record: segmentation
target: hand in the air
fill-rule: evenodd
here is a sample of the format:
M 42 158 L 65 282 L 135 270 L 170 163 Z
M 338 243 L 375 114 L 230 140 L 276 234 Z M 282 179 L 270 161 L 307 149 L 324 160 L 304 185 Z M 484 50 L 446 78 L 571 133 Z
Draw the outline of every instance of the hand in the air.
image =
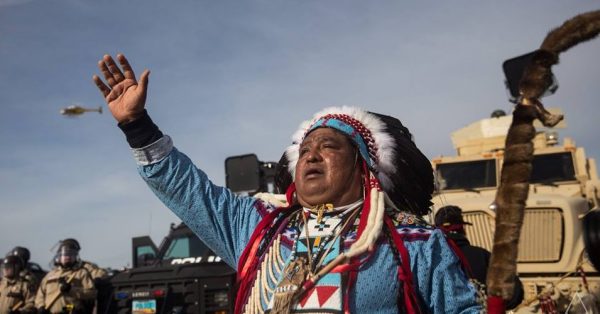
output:
M 102 60 L 98 61 L 98 66 L 104 77 L 106 84 L 96 75 L 93 76 L 93 80 L 103 95 L 114 118 L 120 123 L 124 123 L 132 121 L 140 117 L 144 110 L 147 92 L 148 78 L 150 71 L 146 70 L 142 73 L 139 81 L 136 80 L 135 75 L 129 63 L 123 54 L 118 54 L 117 59 L 123 70 L 123 73 L 110 55 L 104 55 Z

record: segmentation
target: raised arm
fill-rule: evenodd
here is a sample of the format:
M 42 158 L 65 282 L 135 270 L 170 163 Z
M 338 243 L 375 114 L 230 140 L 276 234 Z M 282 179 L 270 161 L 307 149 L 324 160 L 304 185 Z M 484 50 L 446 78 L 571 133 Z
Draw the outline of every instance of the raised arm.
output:
M 238 259 L 260 217 L 255 198 L 237 196 L 227 189 L 213 184 L 204 173 L 194 165 L 188 157 L 174 148 L 171 138 L 163 134 L 150 118 L 145 109 L 149 71 L 145 70 L 138 81 L 129 63 L 123 54 L 117 54 L 118 66 L 110 55 L 105 55 L 98 63 L 104 81 L 94 74 L 93 79 L 106 101 L 112 114 L 117 121 L 120 128 L 124 133 L 139 167 L 139 173 L 157 197 L 212 249 L 234 268 Z

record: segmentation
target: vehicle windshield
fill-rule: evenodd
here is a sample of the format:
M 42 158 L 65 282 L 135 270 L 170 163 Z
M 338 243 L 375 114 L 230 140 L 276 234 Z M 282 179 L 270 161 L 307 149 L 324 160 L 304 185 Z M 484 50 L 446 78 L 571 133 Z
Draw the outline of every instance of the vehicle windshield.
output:
M 496 187 L 496 164 L 495 159 L 488 159 L 484 160 L 480 160 L 464 162 L 446 163 L 438 164 L 436 167 L 436 174 L 440 190 L 448 190 L 459 189 L 468 190 L 476 188 L 492 187 Z
M 564 181 L 571 181 L 576 180 L 573 160 L 571 152 L 564 152 L 562 153 L 556 153 L 539 155 L 535 155 L 532 164 L 532 168 L 531 183 L 550 183 Z
M 206 255 L 209 251 L 208 247 L 199 239 L 194 236 L 189 237 L 182 237 L 173 239 L 163 258 L 164 260 L 168 260 L 176 258 L 198 257 Z

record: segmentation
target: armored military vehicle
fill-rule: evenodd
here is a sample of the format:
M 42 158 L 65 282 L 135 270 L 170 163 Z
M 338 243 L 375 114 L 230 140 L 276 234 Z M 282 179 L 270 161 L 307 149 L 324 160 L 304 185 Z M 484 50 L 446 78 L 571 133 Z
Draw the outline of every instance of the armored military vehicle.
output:
M 148 236 L 136 237 L 132 239 L 132 268 L 126 270 L 115 275 L 111 280 L 113 291 L 113 300 L 109 313 L 227 313 L 233 311 L 233 304 L 235 280 L 235 271 L 227 265 L 206 246 L 184 223 L 178 225 L 172 224 L 169 233 L 158 247 L 154 243 Z
M 168 234 L 157 247 L 148 235 L 132 238 L 132 267 L 117 274 L 110 279 L 112 291 L 108 308 L 104 313 L 131 313 L 135 314 L 170 313 L 218 314 L 233 313 L 235 296 L 236 271 L 226 264 L 215 254 L 184 224 L 172 224 Z M 228 157 L 225 162 L 227 187 L 239 194 L 250 195 L 260 192 L 273 192 L 276 162 L 260 162 L 254 154 Z
M 524 286 L 525 299 L 519 311 L 536 312 L 539 308 L 539 297 L 551 298 L 558 310 L 564 311 L 592 294 L 600 300 L 600 274 L 590 265 L 585 254 L 581 218 L 591 209 L 598 206 L 600 195 L 600 184 L 594 159 L 586 157 L 584 148 L 578 147 L 572 139 L 566 138 L 561 141 L 555 129 L 544 129 L 538 124 L 534 144 L 534 157 L 529 195 L 526 205 L 524 223 L 520 240 L 517 269 Z M 505 137 L 513 117 L 497 111 L 490 118 L 480 120 L 452 133 L 452 141 L 457 154 L 453 156 L 441 156 L 433 159 L 432 164 L 436 172 L 437 188 L 434 197 L 434 211 L 444 205 L 457 205 L 463 209 L 465 220 L 474 225 L 466 227 L 466 233 L 472 244 L 491 251 L 495 224 L 495 210 L 494 199 L 499 182 L 503 159 Z

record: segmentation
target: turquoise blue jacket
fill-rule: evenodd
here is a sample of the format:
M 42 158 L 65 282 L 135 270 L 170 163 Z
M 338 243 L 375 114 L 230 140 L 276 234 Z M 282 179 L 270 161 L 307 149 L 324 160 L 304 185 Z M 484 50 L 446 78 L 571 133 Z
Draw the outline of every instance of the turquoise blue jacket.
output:
M 204 172 L 197 168 L 187 156 L 174 148 L 171 140 L 167 135 L 152 144 L 139 149 L 132 149 L 139 166 L 139 173 L 160 200 L 187 225 L 217 254 L 229 265 L 237 269 L 238 261 L 255 228 L 266 211 L 272 210 L 274 206 L 252 197 L 238 196 L 226 188 L 215 185 L 209 180 Z M 402 235 L 410 255 L 410 264 L 419 295 L 423 303 L 431 313 L 479 313 L 482 307 L 476 300 L 476 289 L 469 282 L 461 268 L 460 262 L 449 246 L 441 231 L 433 228 L 407 224 L 398 224 L 397 229 Z M 350 307 L 353 313 L 398 313 L 396 298 L 400 284 L 396 278 L 397 266 L 388 244 L 382 244 L 374 255 L 359 271 L 356 283 L 350 297 L 351 302 Z M 282 257 L 287 258 L 290 254 L 290 249 L 282 245 Z

